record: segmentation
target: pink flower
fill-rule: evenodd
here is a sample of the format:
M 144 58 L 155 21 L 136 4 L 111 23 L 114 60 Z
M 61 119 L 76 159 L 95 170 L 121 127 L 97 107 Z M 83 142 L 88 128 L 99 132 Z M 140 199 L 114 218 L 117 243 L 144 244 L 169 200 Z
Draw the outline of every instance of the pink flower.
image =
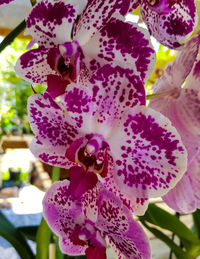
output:
M 147 79 L 150 75 L 154 64 L 155 54 L 148 41 L 148 33 L 135 24 L 125 23 L 123 17 L 128 11 L 132 1 L 128 0 L 108 0 L 102 1 L 98 0 L 88 1 L 77 1 L 79 0 L 67 1 L 45 0 L 36 4 L 26 19 L 27 28 L 25 33 L 32 35 L 34 41 L 38 43 L 39 48 L 30 50 L 21 56 L 16 65 L 16 71 L 19 76 L 31 82 L 48 85 L 47 91 L 54 97 L 63 94 L 67 85 L 72 82 L 86 82 L 96 70 L 108 63 L 113 66 L 120 65 L 126 68 L 134 69 L 135 74 L 138 70 L 143 81 Z M 138 51 L 143 51 L 145 55 L 138 55 Z M 152 69 L 148 68 L 151 63 Z
M 197 14 L 194 0 L 141 0 L 141 11 L 142 17 L 148 28 L 151 35 L 155 37 L 160 43 L 168 47 L 173 49 L 177 49 L 181 47 L 184 43 L 187 38 L 191 35 L 194 29 L 197 24 L 198 18 Z
M 176 185 L 183 175 L 186 169 L 187 155 L 179 135 L 168 119 L 159 113 L 145 106 L 145 92 L 140 76 L 132 74 L 132 69 L 124 69 L 119 66 L 114 67 L 106 65 L 95 73 L 87 84 L 70 84 L 67 88 L 62 101 L 57 103 L 46 93 L 41 95 L 37 94 L 30 97 L 28 102 L 29 120 L 33 131 L 36 136 L 31 146 L 32 152 L 44 162 L 66 168 L 79 165 L 83 167 L 87 172 L 96 172 L 100 181 L 110 190 L 117 194 L 133 212 L 140 214 L 144 212 L 146 202 L 149 197 L 157 197 L 165 194 Z
M 70 195 L 69 188 L 69 180 L 64 180 L 53 184 L 46 194 L 43 201 L 44 211 L 44 217 L 51 228 L 59 237 L 59 244 L 62 252 L 69 255 L 80 255 L 86 253 L 87 259 L 106 259 L 106 251 L 107 245 L 105 239 L 107 239 L 109 244 L 114 248 L 117 258 L 132 259 L 146 259 L 150 258 L 150 250 L 147 238 L 140 225 L 133 219 L 131 214 L 127 208 L 115 195 L 107 190 L 99 183 L 93 188 L 77 199 Z
M 198 56 L 197 57 L 200 43 L 200 35 L 197 35 L 188 41 L 184 48 L 177 56 L 174 62 L 168 65 L 163 76 L 155 82 L 154 93 L 164 97 L 155 99 L 150 102 L 150 107 L 160 112 L 169 118 L 181 136 L 181 138 L 188 152 L 188 168 L 186 173 L 176 186 L 167 194 L 162 198 L 170 207 L 179 212 L 184 213 L 188 213 L 200 208 L 200 183 L 199 179 L 200 173 L 199 167 L 200 133 L 200 94 L 199 90 L 200 78 L 200 60 Z

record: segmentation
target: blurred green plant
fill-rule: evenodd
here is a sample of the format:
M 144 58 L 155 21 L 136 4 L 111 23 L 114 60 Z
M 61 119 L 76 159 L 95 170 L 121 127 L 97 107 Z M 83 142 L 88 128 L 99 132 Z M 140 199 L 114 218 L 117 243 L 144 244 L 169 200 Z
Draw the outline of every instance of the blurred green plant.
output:
M 13 43 L 9 46 L 1 53 L 0 66 L 0 93 L 1 105 L 0 109 L 1 121 L 1 133 L 7 133 L 14 130 L 22 131 L 25 133 L 30 133 L 30 129 L 29 124 L 27 118 L 27 100 L 29 96 L 33 94 L 33 91 L 30 84 L 17 76 L 14 70 L 14 66 L 16 62 L 20 55 L 24 53 L 29 41 L 24 39 L 15 39 Z M 36 92 L 40 93 L 44 90 L 44 86 L 38 85 L 33 85 Z

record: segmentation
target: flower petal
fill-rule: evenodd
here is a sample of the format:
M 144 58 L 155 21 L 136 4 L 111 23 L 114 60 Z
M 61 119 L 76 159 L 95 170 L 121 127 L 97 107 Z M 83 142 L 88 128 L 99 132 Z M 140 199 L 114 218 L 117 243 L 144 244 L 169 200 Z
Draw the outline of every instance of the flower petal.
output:
M 171 80 L 174 86 L 179 87 L 179 89 L 184 82 L 186 78 L 189 74 L 190 73 L 195 62 L 198 54 L 200 43 L 200 34 L 198 34 L 190 39 L 185 45 L 183 49 L 180 51 L 176 57 L 176 58 L 172 65 L 171 70 L 171 76 L 172 76 Z
M 49 74 L 58 75 L 54 70 L 52 70 L 47 62 L 47 57 L 48 51 L 49 50 L 42 47 L 37 48 L 39 49 L 34 49 L 27 52 L 20 57 L 17 62 L 15 66 L 15 70 L 18 75 L 22 78 L 30 82 L 41 84 L 47 84 L 47 77 Z
M 15 0 L 0 0 L 0 5 L 7 4 L 8 4 L 13 1 Z
M 70 183 L 69 187 L 68 189 L 72 196 L 76 198 L 76 199 L 80 198 L 83 194 L 89 190 L 94 188 L 96 185 L 98 181 L 98 179 L 95 173 L 91 172 L 87 172 L 81 167 L 75 166 L 77 167 L 72 167 L 69 169 Z
M 83 254 L 87 246 L 82 243 L 78 244 L 79 243 L 78 238 L 78 233 L 79 235 L 78 229 L 84 222 L 84 217 L 81 205 L 79 200 L 72 200 L 69 196 L 68 189 L 69 181 L 65 180 L 54 183 L 45 195 L 43 202 L 44 211 L 43 212 L 45 218 L 47 222 L 54 232 L 60 237 L 60 242 L 59 240 L 61 251 L 70 255 L 76 255 Z M 77 233 L 75 232 L 77 228 Z
M 152 73 L 154 69 L 155 63 L 155 52 L 150 42 L 150 38 L 147 30 L 140 27 L 136 24 L 128 23 L 116 18 L 111 18 L 109 22 L 85 44 L 82 48 L 84 53 L 87 53 L 84 58 L 84 61 L 91 72 L 95 72 L 95 70 L 107 63 L 113 66 L 119 65 L 125 69 L 131 69 L 134 75 L 138 75 L 144 83 L 149 78 Z
M 83 210 L 85 217 L 93 222 L 95 222 L 97 221 L 98 213 L 98 208 L 97 199 L 99 192 L 99 182 L 94 188 L 89 190 L 85 193 L 84 194 L 82 199 L 83 209 Z
M 77 122 L 77 126 L 81 128 L 87 125 L 87 130 L 89 131 L 83 130 L 88 133 L 94 132 L 101 134 L 106 138 L 111 132 L 113 128 L 117 126 L 118 121 L 121 117 L 124 110 L 128 107 L 133 107 L 136 105 L 145 103 L 145 93 L 143 84 L 139 78 L 133 74 L 131 69 L 124 69 L 118 66 L 114 67 L 107 64 L 98 70 L 92 77 L 90 81 L 87 85 L 77 84 L 78 85 L 72 84 L 68 85 L 65 94 L 65 99 L 67 111 L 70 112 L 71 118 L 80 118 Z
M 133 12 L 139 5 L 140 4 L 138 0 L 131 0 L 131 2 L 129 8 L 128 13 Z
M 165 203 L 171 208 L 180 213 L 184 213 L 185 214 L 193 212 L 196 210 L 196 200 L 194 196 L 193 189 L 191 183 L 191 182 L 187 173 L 185 173 L 181 180 L 178 182 L 176 186 L 165 195 L 162 198 Z
M 50 164 L 54 166 L 57 166 L 68 169 L 69 168 L 72 166 L 76 166 L 77 164 L 68 160 L 65 155 L 66 146 L 52 146 L 51 143 L 47 144 L 46 142 L 44 143 L 36 136 L 31 143 L 30 148 L 31 152 L 35 155 L 34 156 L 38 158 L 45 163 Z
M 179 135 L 175 128 L 171 124 L 169 120 L 161 114 L 143 106 L 133 108 L 127 111 L 126 115 L 124 114 L 121 124 L 107 141 L 109 143 L 115 165 L 115 180 L 118 187 L 121 192 L 126 194 L 130 198 L 134 196 L 140 198 L 145 198 L 162 196 L 175 186 L 175 185 L 181 178 L 186 170 L 187 162 L 187 153 L 184 146 L 183 146 Z
M 66 113 L 66 110 L 62 108 L 45 92 L 45 93 L 41 95 L 37 94 L 30 96 L 28 102 L 29 120 L 32 130 L 37 137 L 38 135 L 39 145 L 34 145 L 37 141 L 31 146 L 32 152 L 36 155 L 40 154 L 40 159 L 45 160 L 54 164 L 58 158 L 64 160 L 62 163 L 66 160 L 66 167 L 68 163 L 69 165 L 68 159 L 64 156 L 67 149 L 73 141 L 83 136 L 76 126 L 70 118 Z
M 123 258 L 143 258 L 145 259 L 150 258 L 150 250 L 146 235 L 141 227 L 133 218 L 127 207 L 123 205 L 119 198 L 117 198 L 114 194 L 110 192 L 105 189 L 101 189 L 98 198 L 98 207 L 99 215 L 97 219 L 96 227 L 106 235 L 108 236 L 111 245 L 115 247 L 117 254 Z
M 200 65 L 198 66 L 198 61 L 195 63 L 198 53 L 200 42 L 200 33 L 190 39 L 185 45 L 179 53 L 178 53 L 174 62 L 170 62 L 165 69 L 164 73 L 161 77 L 157 79 L 153 87 L 154 94 L 164 94 L 165 98 L 157 98 L 150 101 L 150 105 L 152 102 L 154 106 L 162 106 L 166 104 L 167 100 L 174 96 L 176 99 L 178 96 L 182 85 L 187 77 L 186 85 L 189 87 L 194 88 L 197 83 L 193 81 L 194 79 L 193 73 L 197 75 L 200 70 Z M 187 79 L 188 74 L 190 79 L 188 83 L 188 77 Z M 159 103 L 156 105 L 157 101 Z M 174 90 L 174 92 L 170 90 Z M 198 81 L 198 75 L 197 78 Z
M 179 0 L 173 6 L 172 11 L 167 14 L 160 14 L 150 8 L 149 9 L 149 4 L 145 1 L 142 2 L 141 7 L 141 13 L 144 20 L 151 34 L 162 44 L 170 48 L 174 49 L 179 48 L 183 44 L 187 37 L 189 37 L 193 31 L 193 30 L 197 23 L 197 15 L 194 0 L 189 1 Z
M 116 195 L 122 200 L 124 205 L 130 210 L 130 212 L 134 213 L 134 215 L 138 215 L 139 216 L 144 215 L 148 207 L 149 201 L 148 203 L 148 199 L 144 198 L 139 198 L 132 196 L 131 197 L 127 195 L 118 188 L 118 186 L 116 186 L 115 176 L 114 167 L 113 169 L 109 168 L 107 175 L 107 177 L 102 181 L 104 186 L 110 191 Z
M 188 168 L 188 174 L 191 182 L 192 188 L 196 201 L 196 208 L 200 209 L 200 151 L 198 154 L 191 164 Z
M 112 0 L 114 1 L 106 0 L 103 1 L 99 0 L 90 0 L 92 1 L 88 1 L 88 3 L 85 9 L 81 15 L 75 28 L 74 34 L 74 38 L 79 41 L 80 44 L 83 45 L 98 31 L 113 17 L 117 14 L 119 17 L 119 14 L 123 16 L 128 12 L 131 0 Z
M 28 16 L 26 23 L 27 26 L 26 33 L 32 35 L 33 39 L 36 40 L 39 46 L 52 47 L 55 45 L 67 42 L 67 41 L 71 41 L 71 33 L 73 25 L 77 17 L 78 13 L 75 6 L 82 6 L 80 9 L 83 9 L 83 4 L 76 0 L 74 1 L 66 1 L 62 0 L 58 1 L 50 0 L 40 1 L 40 2 L 36 4 Z
M 185 88 L 190 88 L 196 90 L 200 91 L 199 90 L 200 76 L 200 54 L 197 58 L 197 59 L 189 76 L 187 79 L 185 86 Z
M 179 97 L 177 100 L 176 105 L 176 111 L 179 118 L 179 119 L 185 128 L 190 132 L 191 136 L 192 139 L 192 137 L 196 137 L 200 140 L 200 131 L 199 133 L 200 125 L 200 100 L 199 91 L 192 89 L 185 89 L 183 88 Z

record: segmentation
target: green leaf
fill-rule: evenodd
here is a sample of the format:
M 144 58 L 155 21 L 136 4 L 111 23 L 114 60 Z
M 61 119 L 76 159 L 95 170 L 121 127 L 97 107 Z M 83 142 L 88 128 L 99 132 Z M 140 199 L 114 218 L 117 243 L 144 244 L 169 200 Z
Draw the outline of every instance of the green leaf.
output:
M 49 246 L 51 239 L 51 231 L 49 227 L 44 218 L 42 218 L 40 225 L 37 232 L 36 239 L 36 259 L 48 259 L 49 257 Z
M 8 221 L 6 217 L 0 212 L 0 235 L 4 238 L 9 242 L 11 243 L 14 248 L 15 248 L 21 259 L 33 259 L 34 257 L 34 255 L 27 242 L 23 235 L 14 227 L 10 221 Z
M 38 228 L 38 226 L 24 226 L 22 227 L 18 227 L 17 230 L 18 230 L 24 235 L 25 235 L 26 238 L 33 241 L 36 241 L 36 236 Z
M 196 234 L 200 240 L 200 211 L 198 208 L 196 211 L 192 213 L 194 225 L 194 229 Z
M 54 165 L 52 172 L 52 181 L 53 183 L 57 181 L 59 181 L 60 177 L 60 168 L 55 166 Z
M 164 210 L 158 207 L 154 204 L 149 204 L 148 210 L 146 212 L 144 216 L 138 217 L 142 220 L 144 220 L 150 222 L 150 223 L 165 229 L 169 230 L 180 238 L 180 239 L 185 246 L 189 246 L 192 244 L 200 245 L 200 241 L 197 237 L 195 233 L 194 233 L 183 223 L 174 215 L 172 215 Z
M 189 253 L 185 252 L 176 244 L 167 236 L 157 229 L 149 226 L 150 225 L 146 224 L 144 220 L 141 220 L 141 222 L 148 230 L 154 234 L 154 236 L 161 240 L 168 245 L 176 256 L 177 258 L 186 259 L 191 259 L 195 257 L 191 257 L 191 255 Z
M 65 255 L 60 251 L 59 244 L 59 237 L 57 236 L 55 236 L 56 251 L 56 259 L 63 259 L 67 258 L 66 255 Z
M 0 44 L 0 52 L 2 52 L 7 46 L 11 44 L 16 37 L 26 28 L 26 24 L 24 19 L 15 29 L 8 34 Z

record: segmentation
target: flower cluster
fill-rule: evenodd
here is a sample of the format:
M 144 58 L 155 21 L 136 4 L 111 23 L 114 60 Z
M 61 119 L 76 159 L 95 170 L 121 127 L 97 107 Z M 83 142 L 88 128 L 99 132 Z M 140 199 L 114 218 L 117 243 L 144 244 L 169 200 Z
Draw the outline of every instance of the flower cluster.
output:
M 151 101 L 149 106 L 160 112 L 169 118 L 178 131 L 188 152 L 188 166 L 187 171 L 179 182 L 169 193 L 162 198 L 170 207 L 179 212 L 184 213 L 188 213 L 196 210 L 196 208 L 200 208 L 200 184 L 199 177 L 200 173 L 199 169 L 200 131 L 199 133 L 200 123 L 200 96 L 199 92 L 200 74 L 200 59 L 198 55 L 200 40 L 200 34 L 190 39 L 186 44 L 183 50 L 178 55 L 173 63 L 168 65 L 165 70 L 164 75 L 157 80 L 154 86 L 154 93 L 161 97 Z
M 39 48 L 29 50 L 20 57 L 16 65 L 16 72 L 28 81 L 47 85 L 47 90 L 42 94 L 35 94 L 28 99 L 29 122 L 35 137 L 31 145 L 32 153 L 46 163 L 69 169 L 70 182 L 66 180 L 53 184 L 44 198 L 44 215 L 49 225 L 60 238 L 60 247 L 63 252 L 72 255 L 86 254 L 88 259 L 96 258 L 106 259 L 106 242 L 113 246 L 118 258 L 141 258 L 146 259 L 150 258 L 149 246 L 144 232 L 134 220 L 131 213 L 139 215 L 144 213 L 147 207 L 149 198 L 164 196 L 180 182 L 187 168 L 187 152 L 179 134 L 168 118 L 159 112 L 147 107 L 144 84 L 153 71 L 155 64 L 155 53 L 150 42 L 149 32 L 165 45 L 178 49 L 192 32 L 196 23 L 196 14 L 194 1 L 162 0 L 158 1 L 114 0 L 45 0 L 37 3 L 26 19 L 26 32 L 34 37 L 29 46 L 36 42 Z M 144 29 L 133 23 L 125 23 L 124 16 L 140 4 L 142 16 L 149 30 Z M 183 50 L 183 53 L 189 48 L 193 56 L 187 55 L 188 63 L 181 78 L 189 74 L 189 66 L 194 63 L 199 44 L 199 35 L 190 41 Z M 181 54 L 176 63 L 181 63 L 185 54 Z M 171 70 L 175 69 L 176 65 L 172 65 Z M 198 69 L 194 68 L 193 75 Z M 199 66 L 197 61 L 195 67 Z
M 101 259 L 106 257 L 106 243 L 105 238 L 107 238 L 110 245 L 113 246 L 115 251 L 119 258 L 142 258 L 146 259 L 150 257 L 150 251 L 147 239 L 140 225 L 132 219 L 132 216 L 127 208 L 113 193 L 108 191 L 99 183 L 91 190 L 87 192 L 80 198 L 74 198 L 69 191 L 69 180 L 65 180 L 60 182 L 56 182 L 49 190 L 46 194 L 43 202 L 44 210 L 44 215 L 50 226 L 57 235 L 61 236 L 60 241 L 60 246 L 62 251 L 70 255 L 74 255 L 86 253 L 87 257 L 91 259 L 96 258 Z

